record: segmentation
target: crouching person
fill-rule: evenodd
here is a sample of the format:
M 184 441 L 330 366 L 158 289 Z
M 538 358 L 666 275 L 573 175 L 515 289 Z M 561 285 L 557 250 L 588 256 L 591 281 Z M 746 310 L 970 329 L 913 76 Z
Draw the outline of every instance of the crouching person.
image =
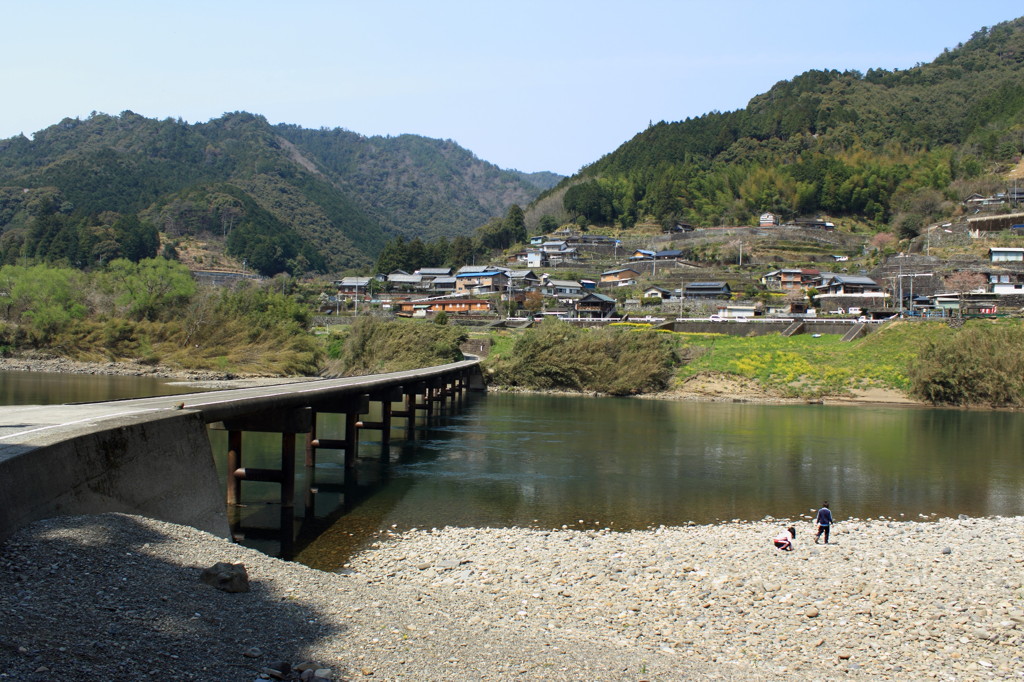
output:
M 791 526 L 778 536 L 773 539 L 773 543 L 776 548 L 783 551 L 792 551 L 796 535 L 796 531 L 794 527 Z

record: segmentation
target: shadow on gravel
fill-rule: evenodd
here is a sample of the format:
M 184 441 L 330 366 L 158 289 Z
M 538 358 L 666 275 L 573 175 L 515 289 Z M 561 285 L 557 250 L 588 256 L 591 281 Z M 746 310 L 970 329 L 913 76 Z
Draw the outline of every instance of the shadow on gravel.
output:
M 269 581 L 270 573 L 288 566 L 187 528 L 179 538 L 163 532 L 157 523 L 117 513 L 46 520 L 21 530 L 0 547 L 0 677 L 21 680 L 135 680 L 144 678 L 183 680 L 255 680 L 263 669 L 281 661 L 295 665 L 308 659 L 310 645 L 325 637 L 341 634 L 337 627 L 322 625 L 319 611 L 291 596 L 287 580 Z M 217 561 L 244 562 L 249 572 L 250 592 L 225 593 L 199 581 L 201 571 Z

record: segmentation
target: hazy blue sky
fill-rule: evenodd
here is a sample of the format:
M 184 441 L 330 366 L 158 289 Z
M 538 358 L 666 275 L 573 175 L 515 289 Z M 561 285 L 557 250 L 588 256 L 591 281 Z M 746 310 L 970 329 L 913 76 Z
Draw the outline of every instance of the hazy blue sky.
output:
M 264 115 L 270 122 L 345 129 L 367 135 L 415 134 L 452 140 L 501 167 L 569 174 L 611 151 L 654 122 L 742 108 L 752 96 L 809 69 L 909 68 L 967 40 L 974 31 L 1024 14 L 1020 0 L 931 1 L 863 0 L 856 2 L 653 0 L 520 0 L 505 3 L 450 0 L 392 1 L 387 0 L 274 2 L 222 0 L 161 1 L 27 1 L 5 4 L 0 52 L 0 138 L 33 133 L 68 117 L 86 117 L 93 111 L 115 114 L 127 109 L 149 117 L 203 122 L 229 111 L 243 110 Z

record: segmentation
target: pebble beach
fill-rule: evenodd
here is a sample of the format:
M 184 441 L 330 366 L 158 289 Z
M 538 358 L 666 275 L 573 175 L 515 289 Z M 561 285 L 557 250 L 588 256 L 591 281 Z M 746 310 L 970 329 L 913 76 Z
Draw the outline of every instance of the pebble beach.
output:
M 442 528 L 388 533 L 333 574 L 279 560 L 194 529 L 125 514 L 49 519 L 24 528 L 0 547 L 0 678 L 22 680 L 255 680 L 259 679 L 410 680 L 843 680 L 847 679 L 940 680 L 1018 679 L 1024 676 L 1024 541 L 1024 518 L 964 518 L 915 521 L 839 519 L 829 545 L 815 545 L 810 520 L 793 520 L 799 534 L 793 552 L 776 551 L 770 540 L 791 521 L 780 519 L 617 532 L 604 529 Z M 202 569 L 219 562 L 244 563 L 252 589 L 242 593 L 222 592 L 199 580 Z

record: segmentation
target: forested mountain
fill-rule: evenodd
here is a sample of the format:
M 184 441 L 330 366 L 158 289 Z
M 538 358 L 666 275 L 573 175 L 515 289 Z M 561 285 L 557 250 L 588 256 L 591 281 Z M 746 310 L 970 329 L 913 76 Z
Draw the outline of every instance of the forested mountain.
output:
M 533 222 L 546 213 L 576 219 L 582 224 L 602 224 L 628 229 L 640 221 L 688 221 L 699 225 L 748 224 L 766 210 L 787 218 L 819 214 L 848 216 L 880 228 L 891 224 L 904 236 L 911 236 L 921 225 L 973 191 L 987 192 L 1006 189 L 1005 173 L 1024 153 L 1024 18 L 977 30 L 967 43 L 946 50 L 932 62 L 905 70 L 809 71 L 752 98 L 745 109 L 654 125 L 559 185 L 535 204 L 528 218 Z
M 22 136 L 0 141 L 0 263 L 12 263 L 24 257 L 89 268 L 122 256 L 134 259 L 155 255 L 160 231 L 171 240 L 195 235 L 222 241 L 228 253 L 262 273 L 336 272 L 370 265 L 388 241 L 397 237 L 433 239 L 467 235 L 514 204 L 525 204 L 560 178 L 501 170 L 452 142 L 407 135 L 392 138 L 366 137 L 344 130 L 306 130 L 290 125 L 271 126 L 262 116 L 234 112 L 202 124 L 188 124 L 180 120 L 152 120 L 127 111 L 118 116 L 94 114 L 84 120 L 67 119 L 28 138 Z

